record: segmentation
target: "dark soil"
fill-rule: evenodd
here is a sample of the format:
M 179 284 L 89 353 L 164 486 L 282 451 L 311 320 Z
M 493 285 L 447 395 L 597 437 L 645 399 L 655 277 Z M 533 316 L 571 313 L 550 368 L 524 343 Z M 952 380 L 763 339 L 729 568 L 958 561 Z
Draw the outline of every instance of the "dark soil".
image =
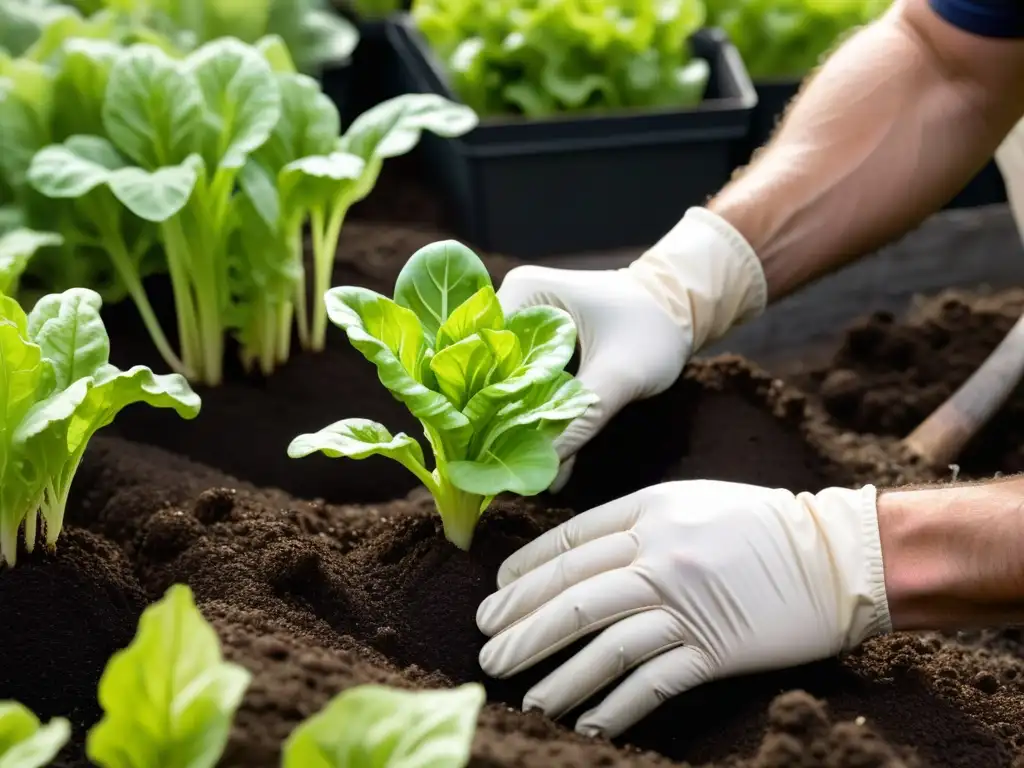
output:
M 864 433 L 901 437 L 908 434 L 943 402 L 972 374 L 1003 338 L 1024 310 L 1024 291 L 1014 290 L 986 296 L 951 290 L 921 303 L 905 318 L 898 319 L 890 313 L 876 313 L 852 325 L 837 352 L 827 367 L 808 373 L 800 384 L 819 395 L 825 409 L 838 425 Z M 967 447 L 957 461 L 962 477 L 987 478 L 998 472 L 1009 474 L 1024 471 L 1024 387 L 1018 387 L 1011 399 Z
M 523 694 L 558 658 L 507 682 L 484 679 L 476 660 L 484 639 L 475 626 L 476 606 L 493 589 L 499 563 L 513 551 L 575 512 L 662 480 L 711 477 L 807 491 L 834 484 L 921 482 L 939 477 L 906 457 L 897 442 L 994 348 L 1024 304 L 1022 297 L 927 304 L 909 324 L 878 316 L 852 330 L 833 367 L 844 372 L 815 372 L 805 379 L 811 398 L 735 357 L 693 363 L 669 392 L 627 408 L 582 455 L 570 486 L 556 498 L 500 500 L 484 517 L 469 554 L 445 542 L 431 502 L 393 461 L 288 460 L 284 449 L 294 435 L 351 414 L 378 419 L 395 430 L 416 430 L 406 411 L 380 386 L 373 368 L 335 331 L 321 355 L 298 355 L 269 381 L 246 377 L 234 366 L 224 387 L 203 393 L 204 409 L 197 421 L 182 422 L 165 412 L 135 408 L 92 444 L 76 481 L 66 529 L 55 555 L 33 555 L 0 577 L 0 698 L 17 698 L 45 717 L 70 716 L 76 739 L 62 756 L 61 768 L 82 768 L 85 729 L 99 717 L 95 688 L 109 655 L 129 641 L 142 607 L 175 583 L 187 583 L 220 635 L 227 656 L 255 673 L 221 764 L 230 768 L 269 768 L 278 764 L 280 746 L 295 726 L 345 687 L 372 682 L 408 687 L 443 686 L 479 679 L 490 693 L 473 748 L 473 768 L 650 768 L 688 764 L 736 768 L 1024 768 L 1024 632 L 984 632 L 947 637 L 903 634 L 874 640 L 848 658 L 708 685 L 671 701 L 615 744 L 574 735 L 571 716 L 560 723 L 518 711 Z M 389 294 L 399 267 L 416 248 L 445 236 L 429 226 L 394 228 L 364 222 L 393 220 L 384 205 L 345 227 L 334 283 L 361 284 Z M 964 464 L 978 474 L 1013 465 L 1011 446 L 1022 402 L 1014 401 Z M 157 363 L 130 305 L 107 308 L 116 363 Z M 512 262 L 491 257 L 489 264 L 497 284 Z

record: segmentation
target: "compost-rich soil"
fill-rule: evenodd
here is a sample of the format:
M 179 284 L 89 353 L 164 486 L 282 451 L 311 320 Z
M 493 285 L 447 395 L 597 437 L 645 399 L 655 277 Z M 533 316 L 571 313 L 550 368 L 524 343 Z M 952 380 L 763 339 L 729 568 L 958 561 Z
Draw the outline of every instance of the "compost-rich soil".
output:
M 336 693 L 368 681 L 406 687 L 444 686 L 477 679 L 487 685 L 490 701 L 480 719 L 472 765 L 476 768 L 713 765 L 788 768 L 789 766 L 1017 766 L 1024 755 L 1024 663 L 1019 642 L 1003 633 L 996 644 L 987 634 L 960 639 L 899 635 L 873 641 L 845 660 L 714 683 L 670 701 L 616 744 L 585 739 L 571 732 L 572 718 L 557 724 L 535 713 L 521 713 L 523 692 L 558 661 L 552 660 L 509 681 L 486 680 L 476 664 L 483 640 L 474 623 L 476 606 L 492 590 L 501 560 L 572 513 L 547 500 L 498 502 L 484 517 L 470 554 L 452 548 L 443 538 L 430 501 L 417 491 L 408 498 L 372 505 L 333 506 L 259 488 L 149 446 L 100 436 L 92 446 L 78 475 L 67 528 L 55 555 L 33 555 L 0 579 L 0 606 L 15 606 L 17 620 L 0 629 L 0 697 L 15 695 L 42 716 L 71 715 L 77 736 L 60 765 L 80 768 L 85 730 L 97 715 L 94 685 L 113 648 L 125 644 L 144 601 L 157 599 L 174 582 L 188 583 L 219 634 L 228 658 L 245 665 L 255 674 L 234 726 L 222 766 L 260 768 L 278 764 L 280 745 L 294 727 Z M 737 359 L 695 363 L 654 405 L 634 405 L 592 449 L 592 464 L 580 463 L 573 482 L 587 484 L 593 502 L 663 478 L 710 477 L 814 489 L 835 482 L 861 482 L 868 473 L 896 480 L 924 478 L 923 470 L 901 467 L 885 442 L 863 443 L 835 432 L 802 395 Z M 640 446 L 646 430 L 658 426 L 674 435 L 625 452 L 618 442 L 616 466 L 630 479 L 608 484 L 609 456 L 617 441 Z M 647 407 L 664 415 L 659 425 L 651 425 Z
M 1024 290 L 1012 290 L 991 294 L 948 291 L 920 303 L 903 319 L 881 311 L 856 322 L 847 332 L 837 352 L 826 367 L 806 374 L 799 384 L 820 396 L 822 404 L 837 425 L 863 433 L 902 438 L 947 399 L 975 371 L 1008 332 L 1024 310 Z M 1010 474 L 1024 471 L 1024 388 L 1018 387 L 997 415 L 979 432 L 957 460 L 963 478 L 985 478 L 999 472 Z

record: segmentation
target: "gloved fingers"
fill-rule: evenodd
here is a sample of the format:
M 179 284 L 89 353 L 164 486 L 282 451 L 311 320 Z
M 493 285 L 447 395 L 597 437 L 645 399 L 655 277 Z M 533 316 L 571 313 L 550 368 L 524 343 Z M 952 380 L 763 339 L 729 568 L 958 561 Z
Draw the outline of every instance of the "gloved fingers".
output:
M 498 588 L 502 589 L 517 579 L 574 548 L 596 539 L 632 528 L 639 516 L 642 504 L 641 491 L 612 501 L 579 514 L 557 527 L 547 531 L 509 556 L 500 566 L 497 581 Z
M 635 537 L 625 531 L 592 540 L 568 551 L 532 570 L 488 597 L 479 606 L 476 617 L 478 626 L 485 635 L 494 635 L 530 614 L 569 588 L 601 573 L 622 568 L 630 564 L 636 556 L 637 548 Z
M 586 351 L 576 378 L 588 389 L 598 396 L 598 402 L 591 404 L 583 415 L 573 420 L 554 443 L 558 455 L 563 461 L 573 456 L 604 428 L 611 419 L 640 394 L 639 385 L 634 379 L 635 373 L 624 369 L 620 354 L 613 348 Z
M 571 477 L 572 472 L 576 461 L 576 456 L 574 455 L 569 457 L 561 463 L 558 473 L 550 488 L 553 493 L 558 493 L 565 487 Z
M 531 614 L 492 638 L 480 651 L 479 662 L 484 671 L 492 677 L 505 678 L 517 674 L 565 647 L 579 638 L 635 613 L 660 606 L 662 600 L 649 582 L 631 569 L 620 569 L 602 573 L 566 590 Z
M 705 652 L 693 646 L 683 645 L 655 657 L 638 668 L 597 706 L 579 717 L 576 727 L 577 732 L 590 736 L 601 734 L 613 739 L 651 713 L 666 700 L 712 680 L 715 674 L 715 665 Z
M 561 283 L 558 276 L 565 271 L 552 268 L 533 265 L 523 265 L 510 270 L 503 280 L 497 294 L 499 302 L 506 317 L 526 307 L 540 305 L 548 305 L 571 312 L 558 298 L 558 287 Z
M 525 695 L 523 710 L 539 709 L 548 717 L 557 718 L 570 711 L 638 665 L 681 644 L 679 624 L 668 611 L 655 609 L 630 616 L 608 627 L 582 650 L 536 685 Z

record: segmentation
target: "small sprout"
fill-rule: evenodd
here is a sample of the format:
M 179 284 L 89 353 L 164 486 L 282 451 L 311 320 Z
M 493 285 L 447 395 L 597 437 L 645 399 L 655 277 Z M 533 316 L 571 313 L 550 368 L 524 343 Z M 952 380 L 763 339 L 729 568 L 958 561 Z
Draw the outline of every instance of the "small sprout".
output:
M 105 716 L 87 735 L 87 757 L 101 768 L 214 768 L 227 742 L 232 720 L 252 677 L 245 668 L 223 660 L 217 635 L 196 607 L 189 587 L 173 584 L 163 599 L 147 608 L 142 615 L 135 638 L 128 647 L 116 653 L 108 663 L 99 684 L 99 700 Z
M 61 532 L 69 490 L 92 435 L 113 421 L 121 409 L 138 401 L 160 408 L 172 408 L 186 420 L 197 416 L 201 401 L 181 375 L 156 375 L 142 365 L 123 371 L 109 363 L 110 342 L 100 314 L 101 298 L 95 291 L 77 288 L 42 297 L 28 316 L 14 299 L 0 293 L 0 390 L 5 412 L 0 420 L 3 480 L 0 501 L 0 564 L 16 565 L 19 529 L 23 526 L 26 552 L 33 552 L 40 515 L 47 545 L 52 550 Z
M 482 685 L 470 683 L 451 690 L 407 691 L 376 685 L 362 685 L 339 694 L 320 712 L 297 727 L 284 745 L 283 768 L 411 768 L 417 766 L 436 768 L 464 768 L 468 763 L 478 715 L 486 697 Z
M 560 466 L 553 441 L 598 398 L 564 369 L 574 352 L 577 331 L 570 316 L 560 309 L 535 305 L 505 317 L 483 263 L 469 248 L 450 240 L 423 247 L 410 258 L 397 279 L 393 300 L 365 288 L 343 287 L 328 290 L 325 301 L 330 320 L 345 330 L 352 345 L 377 366 L 380 381 L 419 419 L 434 456 L 434 470 L 426 469 L 422 447 L 412 436 L 395 434 L 376 422 L 355 418 L 337 422 L 315 433 L 299 435 L 288 448 L 291 458 L 303 457 L 318 451 L 332 457 L 364 458 L 380 454 L 399 462 L 420 479 L 433 496 L 448 540 L 468 551 L 478 519 L 497 494 L 509 491 L 528 497 L 549 488 Z
M 69 722 L 63 718 L 55 718 L 45 725 L 28 709 L 19 703 L 12 701 L 0 701 L 0 768 L 40 768 L 51 763 L 69 739 L 71 731 Z

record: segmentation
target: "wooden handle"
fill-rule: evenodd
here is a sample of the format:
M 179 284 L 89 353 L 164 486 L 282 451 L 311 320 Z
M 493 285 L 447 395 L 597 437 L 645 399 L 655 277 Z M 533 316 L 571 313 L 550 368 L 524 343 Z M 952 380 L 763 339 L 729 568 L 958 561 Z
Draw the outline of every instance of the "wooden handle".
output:
M 955 459 L 969 441 L 1007 400 L 1024 374 L 1024 316 L 1022 316 L 996 348 L 968 380 L 905 439 L 904 444 L 924 460 L 936 466 L 947 465 Z

